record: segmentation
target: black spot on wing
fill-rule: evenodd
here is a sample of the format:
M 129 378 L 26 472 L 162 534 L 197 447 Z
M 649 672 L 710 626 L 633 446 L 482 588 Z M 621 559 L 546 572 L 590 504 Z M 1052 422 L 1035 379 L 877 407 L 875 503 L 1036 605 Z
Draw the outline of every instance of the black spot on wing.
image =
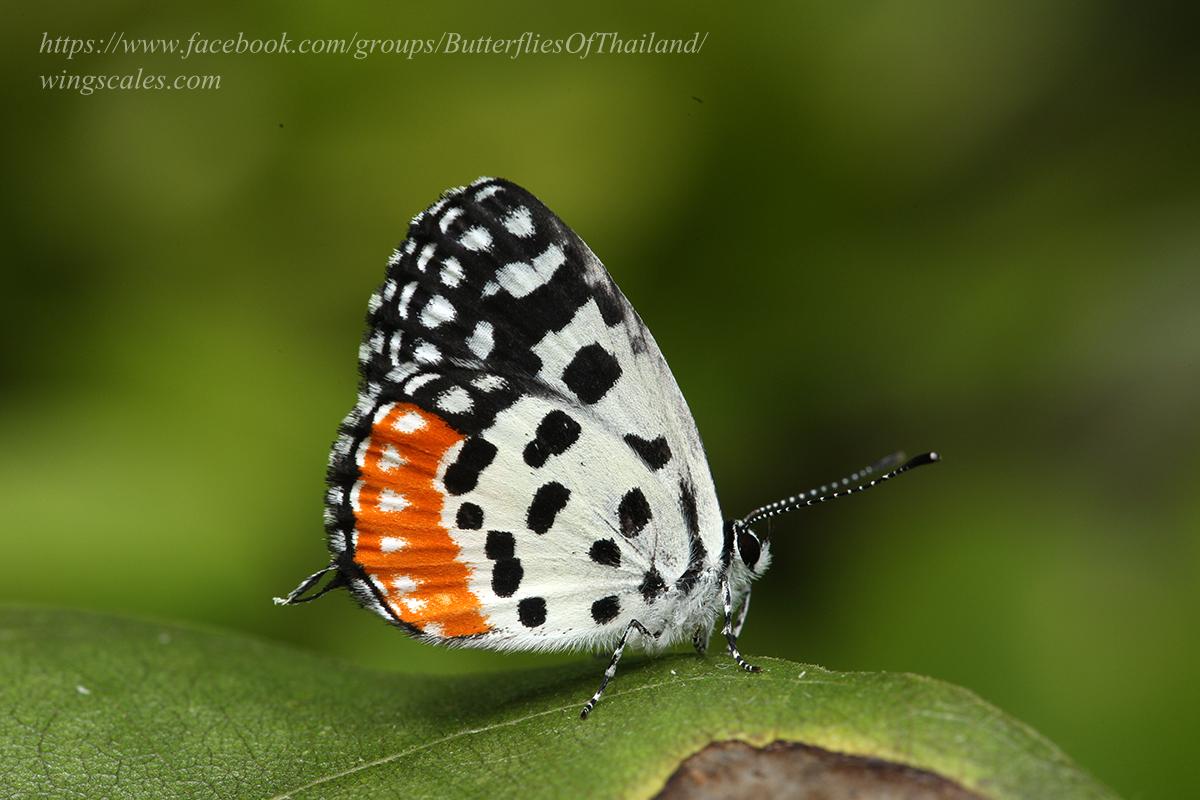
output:
M 593 287 L 595 294 L 594 298 L 603 320 L 610 327 L 617 325 L 625 319 L 625 305 L 614 284 L 606 282 Z
M 640 488 L 635 487 L 627 492 L 620 502 L 618 509 L 618 516 L 620 531 L 625 537 L 630 538 L 636 537 L 642 531 L 652 518 L 652 513 L 645 495 Z
M 689 557 L 687 567 L 676 581 L 676 588 L 685 594 L 691 592 L 704 568 L 707 557 L 707 552 L 700 535 L 698 515 L 694 491 L 686 480 L 681 480 L 679 505 L 688 535 L 689 547 Z
M 530 466 L 537 468 L 543 467 L 551 455 L 560 455 L 568 450 L 578 439 L 582 429 L 578 422 L 560 410 L 553 410 L 546 415 L 539 424 L 534 439 L 525 447 L 523 455 L 524 461 Z
M 564 370 L 562 378 L 567 387 L 587 406 L 599 401 L 613 386 L 622 374 L 622 369 L 614 356 L 597 343 L 592 343 L 581 348 L 575 353 L 571 361 Z
M 624 439 L 630 448 L 653 470 L 657 471 L 667 464 L 672 456 L 670 448 L 664 436 L 659 436 L 652 440 L 643 438 L 632 433 L 624 435 Z
M 597 624 L 604 624 L 609 622 L 616 618 L 620 611 L 620 605 L 618 597 L 614 596 L 608 596 L 597 600 L 592 604 L 591 613 L 594 620 Z
M 613 567 L 619 567 L 621 563 L 621 555 L 620 550 L 616 542 L 612 539 L 603 539 L 594 541 L 589 551 L 589 556 L 593 562 L 601 565 Z
M 515 550 L 515 541 L 512 533 L 505 531 L 488 531 L 485 547 L 485 556 L 492 560 L 501 560 L 513 558 Z
M 688 480 L 680 480 L 680 507 L 684 520 L 686 529 L 689 535 L 699 536 L 700 530 L 697 505 L 693 488 Z
M 476 436 L 467 440 L 454 463 L 447 469 L 444 480 L 445 487 L 450 494 L 458 495 L 471 491 L 477 486 L 480 473 L 494 460 L 498 448 L 486 440 Z
M 476 504 L 468 502 L 464 502 L 459 508 L 456 515 L 456 524 L 459 529 L 466 530 L 477 530 L 482 527 L 484 519 L 482 508 Z
M 655 567 L 651 567 L 644 575 L 643 580 L 639 586 L 639 589 L 646 603 L 652 603 L 661 595 L 666 591 L 666 585 L 662 576 Z
M 492 590 L 499 597 L 511 597 L 519 588 L 523 575 L 523 570 L 520 559 L 515 558 L 506 558 L 496 562 L 492 575 Z
M 534 628 L 543 624 L 546 620 L 547 612 L 545 599 L 541 597 L 528 597 L 518 602 L 518 617 L 523 625 L 530 628 Z
M 545 534 L 553 524 L 555 517 L 566 505 L 570 497 L 570 490 L 561 484 L 553 481 L 540 487 L 536 492 L 527 512 L 527 525 L 529 529 L 539 534 Z

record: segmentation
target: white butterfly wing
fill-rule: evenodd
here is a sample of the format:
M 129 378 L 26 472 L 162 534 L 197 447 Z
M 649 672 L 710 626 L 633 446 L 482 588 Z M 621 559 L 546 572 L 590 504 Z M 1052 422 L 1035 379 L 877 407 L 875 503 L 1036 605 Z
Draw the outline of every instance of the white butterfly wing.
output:
M 371 300 L 368 331 L 361 354 L 363 381 L 357 406 L 344 423 L 331 459 L 327 520 L 331 549 L 360 601 L 424 639 L 465 645 L 547 649 L 608 644 L 630 619 L 675 628 L 696 594 L 707 593 L 723 542 L 720 510 L 698 433 L 679 388 L 650 333 L 588 246 L 531 194 L 507 181 L 485 179 L 453 192 L 414 219 L 408 238 L 391 258 L 387 280 Z

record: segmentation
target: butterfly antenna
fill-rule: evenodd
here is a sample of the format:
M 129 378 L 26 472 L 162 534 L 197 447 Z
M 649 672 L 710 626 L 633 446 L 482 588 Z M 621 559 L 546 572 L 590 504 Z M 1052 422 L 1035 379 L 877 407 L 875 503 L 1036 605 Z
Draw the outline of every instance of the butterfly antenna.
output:
M 860 470 L 841 480 L 761 507 L 753 511 L 741 520 L 740 525 L 749 527 L 763 520 L 801 508 L 816 505 L 839 497 L 864 491 L 912 469 L 939 461 L 941 456 L 935 452 L 928 452 L 904 461 L 904 453 L 898 452 L 885 457 L 873 465 Z

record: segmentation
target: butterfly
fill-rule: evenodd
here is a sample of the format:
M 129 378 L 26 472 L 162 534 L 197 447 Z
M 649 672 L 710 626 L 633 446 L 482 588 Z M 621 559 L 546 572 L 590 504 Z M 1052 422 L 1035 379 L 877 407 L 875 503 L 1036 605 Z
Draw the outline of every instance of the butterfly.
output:
M 758 508 L 740 519 L 724 519 L 700 437 L 682 393 L 647 327 L 584 241 L 528 191 L 503 179 L 483 178 L 448 192 L 412 220 L 407 238 L 389 258 L 386 280 L 369 300 L 366 332 L 359 351 L 361 381 L 356 404 L 341 424 L 328 461 L 325 525 L 332 561 L 275 602 L 298 605 L 343 586 L 364 606 L 421 641 L 432 644 L 520 651 L 592 650 L 612 654 L 599 687 L 580 711 L 586 720 L 612 679 L 627 643 L 655 654 L 687 638 L 704 654 L 719 613 L 729 654 L 744 671 L 755 672 L 736 646 L 748 612 L 752 583 L 771 564 L 770 539 L 752 528 L 769 517 L 864 490 L 939 457 L 929 452 L 906 462 L 894 455 L 841 481 Z

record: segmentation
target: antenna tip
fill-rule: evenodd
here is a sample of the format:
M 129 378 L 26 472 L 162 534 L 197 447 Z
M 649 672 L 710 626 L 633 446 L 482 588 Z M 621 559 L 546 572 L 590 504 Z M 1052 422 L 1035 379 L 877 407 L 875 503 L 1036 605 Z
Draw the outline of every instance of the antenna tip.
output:
M 940 454 L 931 451 L 914 457 L 904 465 L 905 470 L 937 462 L 941 460 Z

